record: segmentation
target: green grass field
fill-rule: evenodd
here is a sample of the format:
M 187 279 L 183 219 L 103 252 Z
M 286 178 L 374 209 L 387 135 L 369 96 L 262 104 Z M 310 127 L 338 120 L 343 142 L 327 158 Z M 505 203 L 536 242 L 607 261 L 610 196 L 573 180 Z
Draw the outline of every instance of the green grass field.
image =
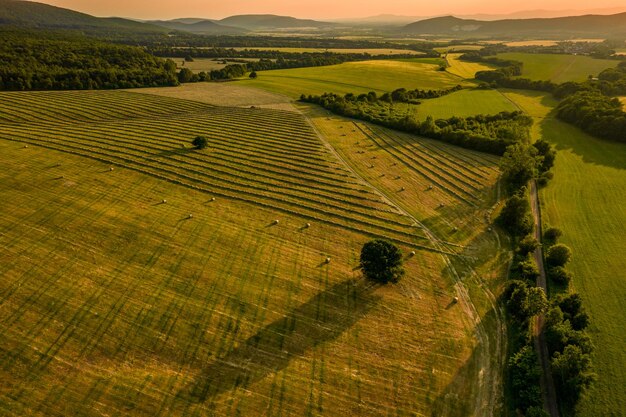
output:
M 299 113 L 272 110 L 216 107 L 196 101 L 124 92 L 82 92 L 0 93 L 0 189 L 0 269 L 0 415 L 300 415 L 331 416 L 428 415 L 451 408 L 448 415 L 475 415 L 472 392 L 481 388 L 474 382 L 485 363 L 476 360 L 475 324 L 464 303 L 450 303 L 458 288 L 443 258 L 405 214 L 328 149 Z M 470 228 L 462 222 L 473 214 L 475 223 L 494 200 L 495 159 L 433 142 L 411 143 L 409 138 L 387 138 L 385 131 L 378 131 L 379 139 L 403 144 L 394 158 L 414 167 L 407 171 L 407 192 L 414 211 L 446 239 L 463 243 L 478 240 L 485 228 Z M 360 246 L 373 236 L 384 236 L 417 253 L 406 262 L 407 276 L 397 285 L 378 289 L 361 281 L 356 268 Z M 478 277 L 466 277 L 481 317 L 490 314 Z M 198 133 L 209 137 L 209 149 L 191 150 L 188 143 Z M 418 187 L 435 183 L 431 199 L 420 203 Z M 450 242 L 445 251 L 471 253 L 475 249 Z
M 438 71 L 438 65 L 423 63 L 418 59 L 401 61 L 371 61 L 347 63 L 332 66 L 265 71 L 259 72 L 257 80 L 244 80 L 239 82 L 244 85 L 255 87 L 297 98 L 302 94 L 313 94 L 318 95 L 328 91 L 343 94 L 350 93 L 365 93 L 372 91 L 379 93 L 387 92 L 403 87 L 409 89 L 444 89 L 463 83 L 459 78 L 442 71 Z
M 540 194 L 543 213 L 543 221 L 546 225 L 559 227 L 564 231 L 562 242 L 573 248 L 573 259 L 569 267 L 575 275 L 571 286 L 582 295 L 591 318 L 590 333 L 596 348 L 593 361 L 599 378 L 579 408 L 579 415 L 587 417 L 623 415 L 626 393 L 623 388 L 626 384 L 626 339 L 623 301 L 626 297 L 626 241 L 623 236 L 626 217 L 626 146 L 593 138 L 576 128 L 557 120 L 552 112 L 555 100 L 538 93 L 507 92 L 508 96 L 536 119 L 537 127 L 534 133 L 552 142 L 559 151 L 554 170 L 555 178 Z
M 480 90 L 476 89 L 472 90 L 464 89 L 445 96 L 434 99 L 423 100 L 420 105 L 412 106 L 415 110 L 419 120 L 425 120 L 427 116 L 431 116 L 436 119 L 439 118 L 449 118 L 454 116 L 463 117 L 471 116 L 479 114 L 496 114 L 502 111 L 515 111 L 520 109 L 514 103 L 497 90 Z
M 523 63 L 522 77 L 534 80 L 549 80 L 559 84 L 568 81 L 574 81 L 578 82 L 586 80 L 590 74 L 595 76 L 604 69 L 617 66 L 618 62 L 614 60 L 596 59 L 586 56 L 576 55 L 539 54 L 517 53 L 505 53 L 496 55 L 498 58 L 515 60 Z

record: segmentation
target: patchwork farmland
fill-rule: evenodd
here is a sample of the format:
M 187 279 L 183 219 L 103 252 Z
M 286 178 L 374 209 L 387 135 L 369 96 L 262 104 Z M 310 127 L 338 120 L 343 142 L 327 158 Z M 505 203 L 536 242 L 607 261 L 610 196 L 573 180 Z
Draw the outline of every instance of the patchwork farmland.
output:
M 383 180 L 373 186 L 356 160 L 341 159 L 323 140 L 340 141 L 342 136 L 309 124 L 299 112 L 254 108 L 218 107 L 195 101 L 126 92 L 1 93 L 0 134 L 3 200 L 1 204 L 2 280 L 0 288 L 0 330 L 5 337 L 0 344 L 0 377 L 8 383 L 0 394 L 0 410 L 33 415 L 83 414 L 90 410 L 117 415 L 216 415 L 249 413 L 269 403 L 269 415 L 378 415 L 391 411 L 402 416 L 446 410 L 449 416 L 490 413 L 484 406 L 498 401 L 490 384 L 465 384 L 481 372 L 498 373 L 491 352 L 502 347 L 484 339 L 499 322 L 484 315 L 493 308 L 483 289 L 498 285 L 499 272 L 479 278 L 470 272 L 484 267 L 484 255 L 470 250 L 495 245 L 495 236 L 484 237 L 485 246 L 469 243 L 486 229 L 486 223 L 470 232 L 460 220 L 482 217 L 494 203 L 497 159 L 446 145 L 417 141 L 365 126 L 353 126 L 353 134 L 365 134 L 400 147 L 392 155 L 408 176 L 396 185 L 417 181 L 404 196 Z M 373 236 L 395 240 L 405 250 L 407 277 L 391 289 L 364 283 L 356 269 L 361 245 Z M 190 140 L 199 134 L 209 138 L 206 150 L 191 149 Z M 433 189 L 420 199 L 418 189 L 432 183 Z M 448 396 L 448 392 L 465 392 L 464 397 Z M 451 302 L 460 293 L 460 304 Z

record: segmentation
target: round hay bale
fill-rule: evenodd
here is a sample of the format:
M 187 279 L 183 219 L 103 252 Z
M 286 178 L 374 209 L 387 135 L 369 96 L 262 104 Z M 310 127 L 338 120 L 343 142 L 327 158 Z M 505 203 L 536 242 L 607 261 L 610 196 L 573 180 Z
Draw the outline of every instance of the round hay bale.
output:
M 24 145 L 24 148 L 28 148 L 28 145 Z
M 415 256 L 416 252 L 415 251 L 411 251 L 410 254 L 411 258 L 413 256 Z
M 455 304 L 459 302 L 459 298 L 455 296 L 454 298 L 453 296 L 453 303 L 455 303 Z
M 211 200 L 212 202 L 216 201 L 215 197 L 212 197 Z
M 311 226 L 311 224 L 310 223 L 306 223 L 305 227 L 308 228 L 312 227 Z
M 401 187 L 401 191 L 405 191 L 405 187 Z
M 190 214 L 188 216 L 189 219 L 193 218 L 193 216 L 194 215 Z
M 109 171 L 113 171 L 114 169 L 114 167 L 110 167 Z
M 277 219 L 273 221 L 274 226 L 275 225 L 278 225 L 279 223 L 279 219 L 278 221 Z
M 162 199 L 162 204 L 166 204 L 167 202 L 167 200 L 166 199 Z
M 325 261 L 326 264 L 327 262 L 327 264 L 331 262 L 331 258 L 329 257 L 327 257 Z

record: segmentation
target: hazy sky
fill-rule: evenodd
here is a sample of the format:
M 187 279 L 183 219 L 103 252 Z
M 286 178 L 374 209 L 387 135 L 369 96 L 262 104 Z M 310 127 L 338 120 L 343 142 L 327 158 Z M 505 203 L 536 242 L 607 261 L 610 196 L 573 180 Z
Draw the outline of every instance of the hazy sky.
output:
M 485 0 L 444 0 L 438 1 L 426 0 L 37 0 L 40 2 L 67 8 L 99 16 L 116 16 L 149 19 L 159 19 L 185 17 L 221 18 L 236 14 L 268 13 L 286 15 L 304 18 L 330 18 L 363 17 L 381 14 L 394 14 L 416 16 L 428 16 L 448 14 L 472 14 L 483 13 L 496 14 L 538 9 L 547 10 L 578 10 L 617 7 L 624 7 L 624 0 L 596 0 L 592 2 L 588 0 L 527 0 L 520 2 Z

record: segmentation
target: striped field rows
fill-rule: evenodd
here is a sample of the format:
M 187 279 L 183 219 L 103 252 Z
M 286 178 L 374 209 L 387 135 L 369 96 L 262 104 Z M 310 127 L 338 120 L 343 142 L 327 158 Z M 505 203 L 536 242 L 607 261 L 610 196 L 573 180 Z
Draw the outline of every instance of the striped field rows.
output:
M 0 138 L 38 145 L 91 158 L 132 169 L 215 195 L 242 200 L 372 235 L 382 236 L 419 247 L 428 247 L 427 241 L 415 225 L 361 181 L 332 156 L 300 115 L 277 110 L 216 107 L 183 100 L 122 92 L 66 93 L 0 94 Z M 190 142 L 197 135 L 208 137 L 209 147 L 201 151 L 192 149 Z

